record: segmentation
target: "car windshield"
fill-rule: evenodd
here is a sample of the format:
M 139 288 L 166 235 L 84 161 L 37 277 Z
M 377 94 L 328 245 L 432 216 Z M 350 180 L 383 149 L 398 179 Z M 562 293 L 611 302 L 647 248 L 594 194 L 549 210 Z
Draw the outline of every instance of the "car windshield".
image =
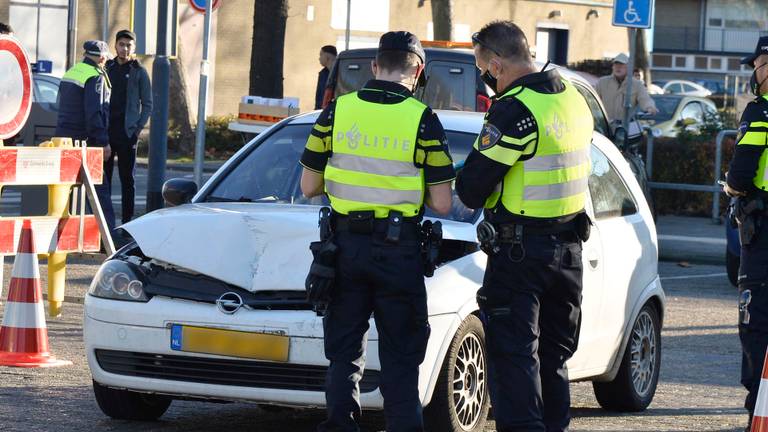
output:
M 651 95 L 652 98 L 658 110 L 658 113 L 654 115 L 646 114 L 642 115 L 640 119 L 647 120 L 653 120 L 657 122 L 664 122 L 669 120 L 673 117 L 681 98 L 672 96 L 656 95 Z
M 303 196 L 300 189 L 300 179 L 302 168 L 299 162 L 308 137 L 312 128 L 312 124 L 292 124 L 279 129 L 257 143 L 251 151 L 241 156 L 234 166 L 227 171 L 202 200 L 204 202 L 240 202 L 285 203 L 300 205 L 328 205 L 326 196 L 308 199 Z M 448 130 L 446 131 L 454 163 L 465 160 L 474 142 L 476 135 Z M 472 223 L 479 215 L 479 211 L 468 209 L 460 202 L 455 193 L 451 215 L 441 218 Z M 426 216 L 439 217 L 427 208 Z

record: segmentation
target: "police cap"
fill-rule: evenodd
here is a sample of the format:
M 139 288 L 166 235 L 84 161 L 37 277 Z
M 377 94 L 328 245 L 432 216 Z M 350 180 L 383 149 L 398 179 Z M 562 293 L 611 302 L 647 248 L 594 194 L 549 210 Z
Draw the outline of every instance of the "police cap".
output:
M 768 54 L 768 36 L 764 36 L 759 38 L 754 53 L 746 57 L 741 60 L 741 64 L 745 64 L 754 67 L 754 61 L 761 55 Z
M 378 50 L 379 52 L 386 51 L 400 51 L 411 52 L 421 59 L 422 65 L 425 61 L 425 53 L 419 40 L 414 34 L 406 31 L 391 31 L 386 33 L 380 38 Z
M 112 56 L 110 52 L 108 44 L 106 42 L 98 40 L 89 40 L 84 43 L 83 47 L 85 51 L 85 54 L 95 56 L 101 56 L 111 58 Z

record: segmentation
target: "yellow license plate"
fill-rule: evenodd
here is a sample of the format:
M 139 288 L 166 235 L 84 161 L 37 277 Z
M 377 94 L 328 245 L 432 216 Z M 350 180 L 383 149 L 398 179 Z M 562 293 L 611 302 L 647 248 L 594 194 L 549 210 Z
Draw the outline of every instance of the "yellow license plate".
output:
M 289 346 L 290 338 L 286 336 L 211 328 L 189 326 L 174 324 L 171 328 L 171 350 L 201 353 L 283 362 L 288 362 Z

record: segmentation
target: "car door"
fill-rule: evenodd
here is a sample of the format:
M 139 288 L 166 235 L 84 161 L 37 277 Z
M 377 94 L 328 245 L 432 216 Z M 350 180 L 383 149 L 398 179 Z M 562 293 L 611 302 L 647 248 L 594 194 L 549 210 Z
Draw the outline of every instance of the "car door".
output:
M 594 222 L 599 232 L 602 249 L 603 283 L 602 301 L 598 315 L 597 332 L 591 340 L 590 360 L 593 365 L 609 366 L 620 344 L 625 325 L 630 318 L 632 308 L 644 287 L 652 280 L 657 251 L 649 225 L 645 220 L 652 220 L 641 190 L 627 163 L 613 145 L 602 145 L 606 152 L 594 145 L 592 151 L 592 174 L 589 181 L 590 198 L 593 208 Z
M 602 246 L 602 235 L 598 226 L 594 226 L 588 241 L 584 242 L 582 255 L 583 269 L 582 311 L 578 350 L 568 364 L 572 377 L 589 376 L 593 374 L 594 367 L 593 354 L 594 348 L 599 341 L 602 323 L 600 317 L 600 311 L 602 307 L 604 284 L 604 262 Z M 587 102 L 593 115 L 594 128 L 593 140 L 607 140 L 602 134 L 607 133 L 608 123 L 599 103 L 589 90 L 579 84 L 575 85 Z M 590 200 L 588 198 L 586 209 L 591 218 L 595 218 Z

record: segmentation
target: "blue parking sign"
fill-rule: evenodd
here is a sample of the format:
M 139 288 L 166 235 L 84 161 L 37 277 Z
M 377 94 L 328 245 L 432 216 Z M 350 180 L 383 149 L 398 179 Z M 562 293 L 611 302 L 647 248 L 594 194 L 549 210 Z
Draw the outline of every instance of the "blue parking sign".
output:
M 653 12 L 654 0 L 614 0 L 613 26 L 617 26 L 639 28 L 650 28 L 653 20 Z

